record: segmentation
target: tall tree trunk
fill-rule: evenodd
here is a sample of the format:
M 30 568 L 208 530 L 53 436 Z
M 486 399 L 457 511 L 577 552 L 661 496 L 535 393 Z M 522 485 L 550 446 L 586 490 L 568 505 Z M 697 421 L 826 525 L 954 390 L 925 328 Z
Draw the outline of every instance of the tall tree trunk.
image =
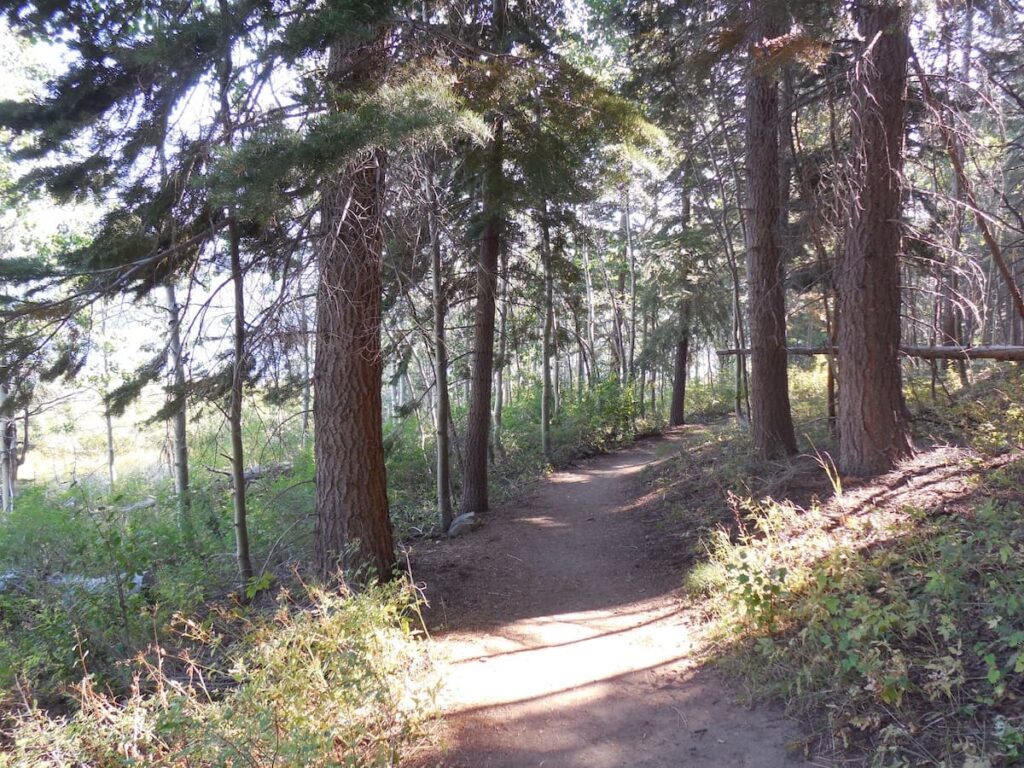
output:
M 382 382 L 381 333 L 383 218 L 385 186 L 385 152 L 371 148 L 323 184 L 318 258 L 317 337 L 314 364 L 314 410 L 316 481 L 315 561 L 321 578 L 334 578 L 340 565 L 347 570 L 371 568 L 379 581 L 393 577 L 395 555 L 387 494 L 383 439 L 381 386 Z M 382 77 L 387 55 L 387 31 L 379 29 L 374 37 L 356 45 L 337 43 L 331 49 L 328 77 L 344 89 L 371 89 Z
M 167 303 L 168 325 L 168 343 L 173 384 L 168 399 L 172 407 L 174 480 L 179 527 L 188 536 L 191 531 L 191 500 L 188 458 L 186 381 L 181 333 L 181 309 L 177 302 L 175 287 L 169 280 L 164 286 Z
M 446 532 L 450 527 L 453 517 L 451 498 L 450 446 L 448 426 L 450 418 L 450 406 L 448 386 L 448 360 L 445 327 L 447 301 L 442 270 L 442 261 L 437 194 L 433 176 L 433 164 L 431 164 L 426 184 L 429 208 L 429 232 L 430 236 L 432 288 L 433 293 L 435 409 L 436 449 L 436 485 L 438 521 L 442 532 Z
M 101 349 L 103 384 L 105 390 L 102 394 L 104 405 L 104 416 L 106 447 L 106 460 L 109 492 L 113 493 L 116 481 L 115 450 L 113 431 L 113 418 L 107 401 L 107 397 L 111 382 L 110 349 L 107 338 L 107 318 L 109 311 L 109 305 L 104 301 L 101 310 L 101 335 L 103 339 L 103 344 Z
M 491 120 L 491 139 L 487 148 L 483 184 L 483 229 L 477 253 L 472 368 L 465 446 L 462 512 L 486 512 L 489 508 L 489 482 L 488 463 L 495 325 L 497 274 L 503 224 L 501 201 L 503 182 L 503 144 L 504 122 L 500 115 Z M 506 48 L 506 0 L 492 0 L 492 24 L 499 51 Z
M 553 348 L 554 318 L 553 309 L 553 280 L 550 229 L 547 206 L 546 202 L 541 211 L 541 253 L 544 277 L 544 306 L 542 344 L 542 382 L 541 405 L 541 442 L 542 454 L 546 462 L 551 463 L 550 425 L 553 396 L 551 361 Z
M 312 395 L 312 369 L 311 336 L 309 324 L 309 316 L 306 298 L 302 297 L 300 301 L 300 331 L 302 338 L 302 367 L 303 373 L 301 439 L 300 443 L 302 451 L 306 450 L 308 444 L 311 427 Z
M 243 591 L 254 574 L 251 562 L 248 532 L 242 418 L 242 412 L 246 367 L 246 337 L 244 291 L 244 276 L 241 265 L 240 246 L 240 237 L 237 223 L 232 215 L 229 220 L 229 238 L 230 264 L 234 295 L 233 362 L 229 411 L 229 426 L 231 446 L 231 470 L 233 493 L 233 513 L 236 550 L 236 559 Z
M 113 418 L 109 408 L 105 406 L 104 414 L 106 441 L 106 459 L 108 479 L 108 487 L 112 493 L 114 489 L 116 480 L 116 458 L 113 431 Z
M 497 117 L 492 124 L 492 136 L 484 183 L 484 222 L 476 267 L 476 297 L 472 365 L 467 426 L 462 505 L 462 512 L 484 512 L 489 509 L 488 456 L 494 350 L 497 274 L 502 223 L 500 209 L 500 186 L 502 182 L 502 147 L 503 121 Z
M 5 411 L 5 407 L 9 398 L 8 388 L 5 383 L 0 383 L 0 514 L 10 514 L 14 508 L 15 484 L 16 442 L 16 431 L 12 430 L 13 416 Z M 14 440 L 11 439 L 14 431 Z
M 959 269 L 961 261 L 961 249 L 964 220 L 964 202 L 958 176 L 953 174 L 952 195 L 954 203 L 951 219 L 950 250 L 946 265 L 946 279 L 943 293 L 942 320 L 943 344 L 965 345 L 964 323 L 963 312 L 959 305 Z M 971 62 L 971 53 L 973 45 L 973 8 L 970 0 L 966 5 L 963 32 L 962 58 L 959 79 L 962 86 L 957 92 L 969 89 Z M 963 167 L 966 157 L 962 136 L 956 132 L 954 145 L 950 150 L 956 153 L 959 164 Z M 962 385 L 966 387 L 968 383 L 967 363 L 963 361 L 953 361 Z M 951 51 L 947 49 L 947 61 L 951 56 Z
M 674 373 L 670 409 L 670 426 L 679 426 L 685 424 L 685 396 L 689 358 L 691 311 L 691 303 L 689 298 L 684 298 L 681 303 L 680 316 L 680 335 L 675 349 Z
M 504 391 L 507 350 L 508 317 L 509 311 L 507 248 L 502 246 L 500 256 L 500 273 L 504 280 L 504 288 L 501 292 L 501 307 L 498 320 L 498 353 L 495 372 L 494 395 L 494 401 L 492 417 L 492 452 L 496 458 L 505 454 L 502 442 L 502 429 L 505 395 Z
M 762 49 L 766 41 L 777 36 L 779 27 L 771 0 L 752 0 L 751 66 L 746 95 L 746 131 L 748 303 L 751 355 L 751 425 L 755 449 L 764 459 L 794 454 L 797 448 L 789 403 L 782 252 L 780 237 L 782 214 L 780 203 L 780 125 L 777 75 L 768 70 L 767 51 Z
M 233 360 L 228 417 L 231 448 L 231 471 L 233 494 L 233 521 L 236 549 L 236 560 L 243 594 L 254 574 L 251 560 L 248 535 L 242 423 L 242 412 L 245 378 L 247 368 L 244 287 L 244 275 L 241 262 L 241 234 L 233 208 L 229 206 L 227 212 L 229 258 L 233 290 Z M 218 0 L 224 26 L 222 32 L 225 43 L 225 55 L 219 70 L 220 123 L 224 132 L 224 143 L 229 147 L 233 144 L 234 124 L 230 102 L 233 68 L 228 31 L 231 16 L 228 0 Z
M 901 175 L 904 159 L 907 65 L 909 50 L 907 9 L 899 2 L 857 6 L 855 15 L 864 43 L 859 47 L 851 80 L 852 124 L 850 175 L 851 192 L 844 259 L 839 271 L 839 398 L 840 468 L 849 474 L 870 474 L 890 470 L 894 462 L 912 452 L 899 360 L 900 324 L 899 254 L 901 247 Z
M 685 394 L 689 354 L 692 303 L 688 291 L 687 279 L 689 272 L 689 264 L 685 264 L 680 285 L 681 297 L 679 305 L 679 335 L 676 341 L 672 390 L 670 405 L 669 426 L 679 426 L 685 423 Z M 685 234 L 689 230 L 692 212 L 691 195 L 689 189 L 684 189 L 682 196 L 681 215 L 681 226 Z
M 588 370 L 588 384 L 592 387 L 599 378 L 599 372 L 597 358 L 596 335 L 595 329 L 596 325 L 596 309 L 590 258 L 588 244 L 583 244 L 584 267 L 587 307 L 587 342 L 589 347 L 590 363 Z
M 626 374 L 631 382 L 636 376 L 635 364 L 637 336 L 637 304 L 636 259 L 633 241 L 630 197 L 628 187 L 625 194 L 625 208 L 623 212 L 623 227 L 625 242 L 627 267 L 629 274 L 629 317 L 628 321 L 629 333 L 629 343 Z

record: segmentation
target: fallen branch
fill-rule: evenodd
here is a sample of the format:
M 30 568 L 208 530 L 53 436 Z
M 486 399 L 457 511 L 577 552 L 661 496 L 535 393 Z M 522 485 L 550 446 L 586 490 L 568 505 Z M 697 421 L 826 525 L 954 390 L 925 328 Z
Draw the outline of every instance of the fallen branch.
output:
M 948 156 L 964 198 L 966 205 L 974 215 L 977 225 L 995 263 L 1003 277 L 1016 309 L 1021 318 L 1024 318 L 1024 299 L 986 217 L 978 205 L 971 182 L 966 173 L 958 150 L 954 133 L 945 122 L 941 105 L 937 101 L 932 93 L 927 77 L 915 53 L 911 54 L 911 62 L 920 83 L 924 100 L 933 111 L 941 134 L 945 142 Z

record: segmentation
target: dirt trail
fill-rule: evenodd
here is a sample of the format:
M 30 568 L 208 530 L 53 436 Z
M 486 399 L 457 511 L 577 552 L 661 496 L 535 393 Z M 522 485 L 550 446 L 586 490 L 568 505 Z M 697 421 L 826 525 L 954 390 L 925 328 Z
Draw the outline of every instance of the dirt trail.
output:
M 697 668 L 691 656 L 697 633 L 676 594 L 681 574 L 650 554 L 659 550 L 656 530 L 641 499 L 643 491 L 635 476 L 646 466 L 678 449 L 679 434 L 643 441 L 630 449 L 589 460 L 579 467 L 552 475 L 531 497 L 492 512 L 481 529 L 459 540 L 427 544 L 414 551 L 413 574 L 427 585 L 437 654 L 444 664 L 447 683 L 443 700 L 446 750 L 417 761 L 416 765 L 449 768 L 663 768 L 727 766 L 791 767 L 800 763 L 785 750 L 800 734 L 776 711 L 745 709 L 714 673 Z

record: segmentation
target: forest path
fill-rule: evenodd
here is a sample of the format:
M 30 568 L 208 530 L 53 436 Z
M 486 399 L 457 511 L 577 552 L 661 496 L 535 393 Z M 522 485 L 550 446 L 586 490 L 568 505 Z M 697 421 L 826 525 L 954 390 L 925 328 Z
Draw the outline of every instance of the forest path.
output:
M 785 747 L 800 736 L 779 712 L 745 709 L 712 671 L 699 668 L 692 657 L 698 633 L 678 595 L 681 570 L 664 565 L 639 472 L 678 449 L 682 434 L 644 440 L 625 450 L 587 460 L 576 467 L 550 475 L 528 498 L 505 504 L 487 515 L 482 529 L 454 541 L 417 545 L 412 558 L 413 575 L 426 586 L 435 651 L 446 679 L 442 702 L 446 750 L 416 760 L 416 766 L 452 768 L 658 768 L 744 766 L 767 768 L 797 765 Z

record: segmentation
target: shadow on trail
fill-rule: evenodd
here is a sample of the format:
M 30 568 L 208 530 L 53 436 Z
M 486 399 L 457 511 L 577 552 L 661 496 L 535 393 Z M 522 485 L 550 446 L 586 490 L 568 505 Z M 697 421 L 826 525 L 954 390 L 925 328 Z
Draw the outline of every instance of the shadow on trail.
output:
M 482 529 L 459 540 L 425 544 L 412 553 L 413 575 L 425 583 L 438 654 L 445 664 L 446 688 L 442 703 L 446 715 L 450 750 L 416 765 L 448 768 L 511 768 L 521 766 L 575 768 L 755 766 L 770 768 L 790 764 L 785 752 L 789 727 L 780 716 L 752 712 L 736 705 L 713 673 L 694 669 L 692 619 L 676 598 L 681 570 L 656 555 L 666 549 L 658 523 L 660 516 L 637 479 L 644 468 L 678 453 L 683 434 L 678 430 L 663 438 L 647 439 L 619 453 L 593 458 L 549 477 L 531 497 L 490 512 Z
M 653 535 L 634 503 L 639 492 L 638 476 L 646 466 L 676 451 L 679 436 L 671 435 L 665 438 L 647 438 L 626 451 L 594 457 L 551 476 L 530 496 L 506 503 L 485 515 L 483 528 L 464 538 L 418 546 L 412 555 L 413 576 L 425 582 L 425 594 L 429 604 L 425 613 L 432 632 L 499 626 L 523 619 L 628 606 L 636 602 L 668 593 L 679 587 L 679 574 L 643 557 L 647 537 Z

